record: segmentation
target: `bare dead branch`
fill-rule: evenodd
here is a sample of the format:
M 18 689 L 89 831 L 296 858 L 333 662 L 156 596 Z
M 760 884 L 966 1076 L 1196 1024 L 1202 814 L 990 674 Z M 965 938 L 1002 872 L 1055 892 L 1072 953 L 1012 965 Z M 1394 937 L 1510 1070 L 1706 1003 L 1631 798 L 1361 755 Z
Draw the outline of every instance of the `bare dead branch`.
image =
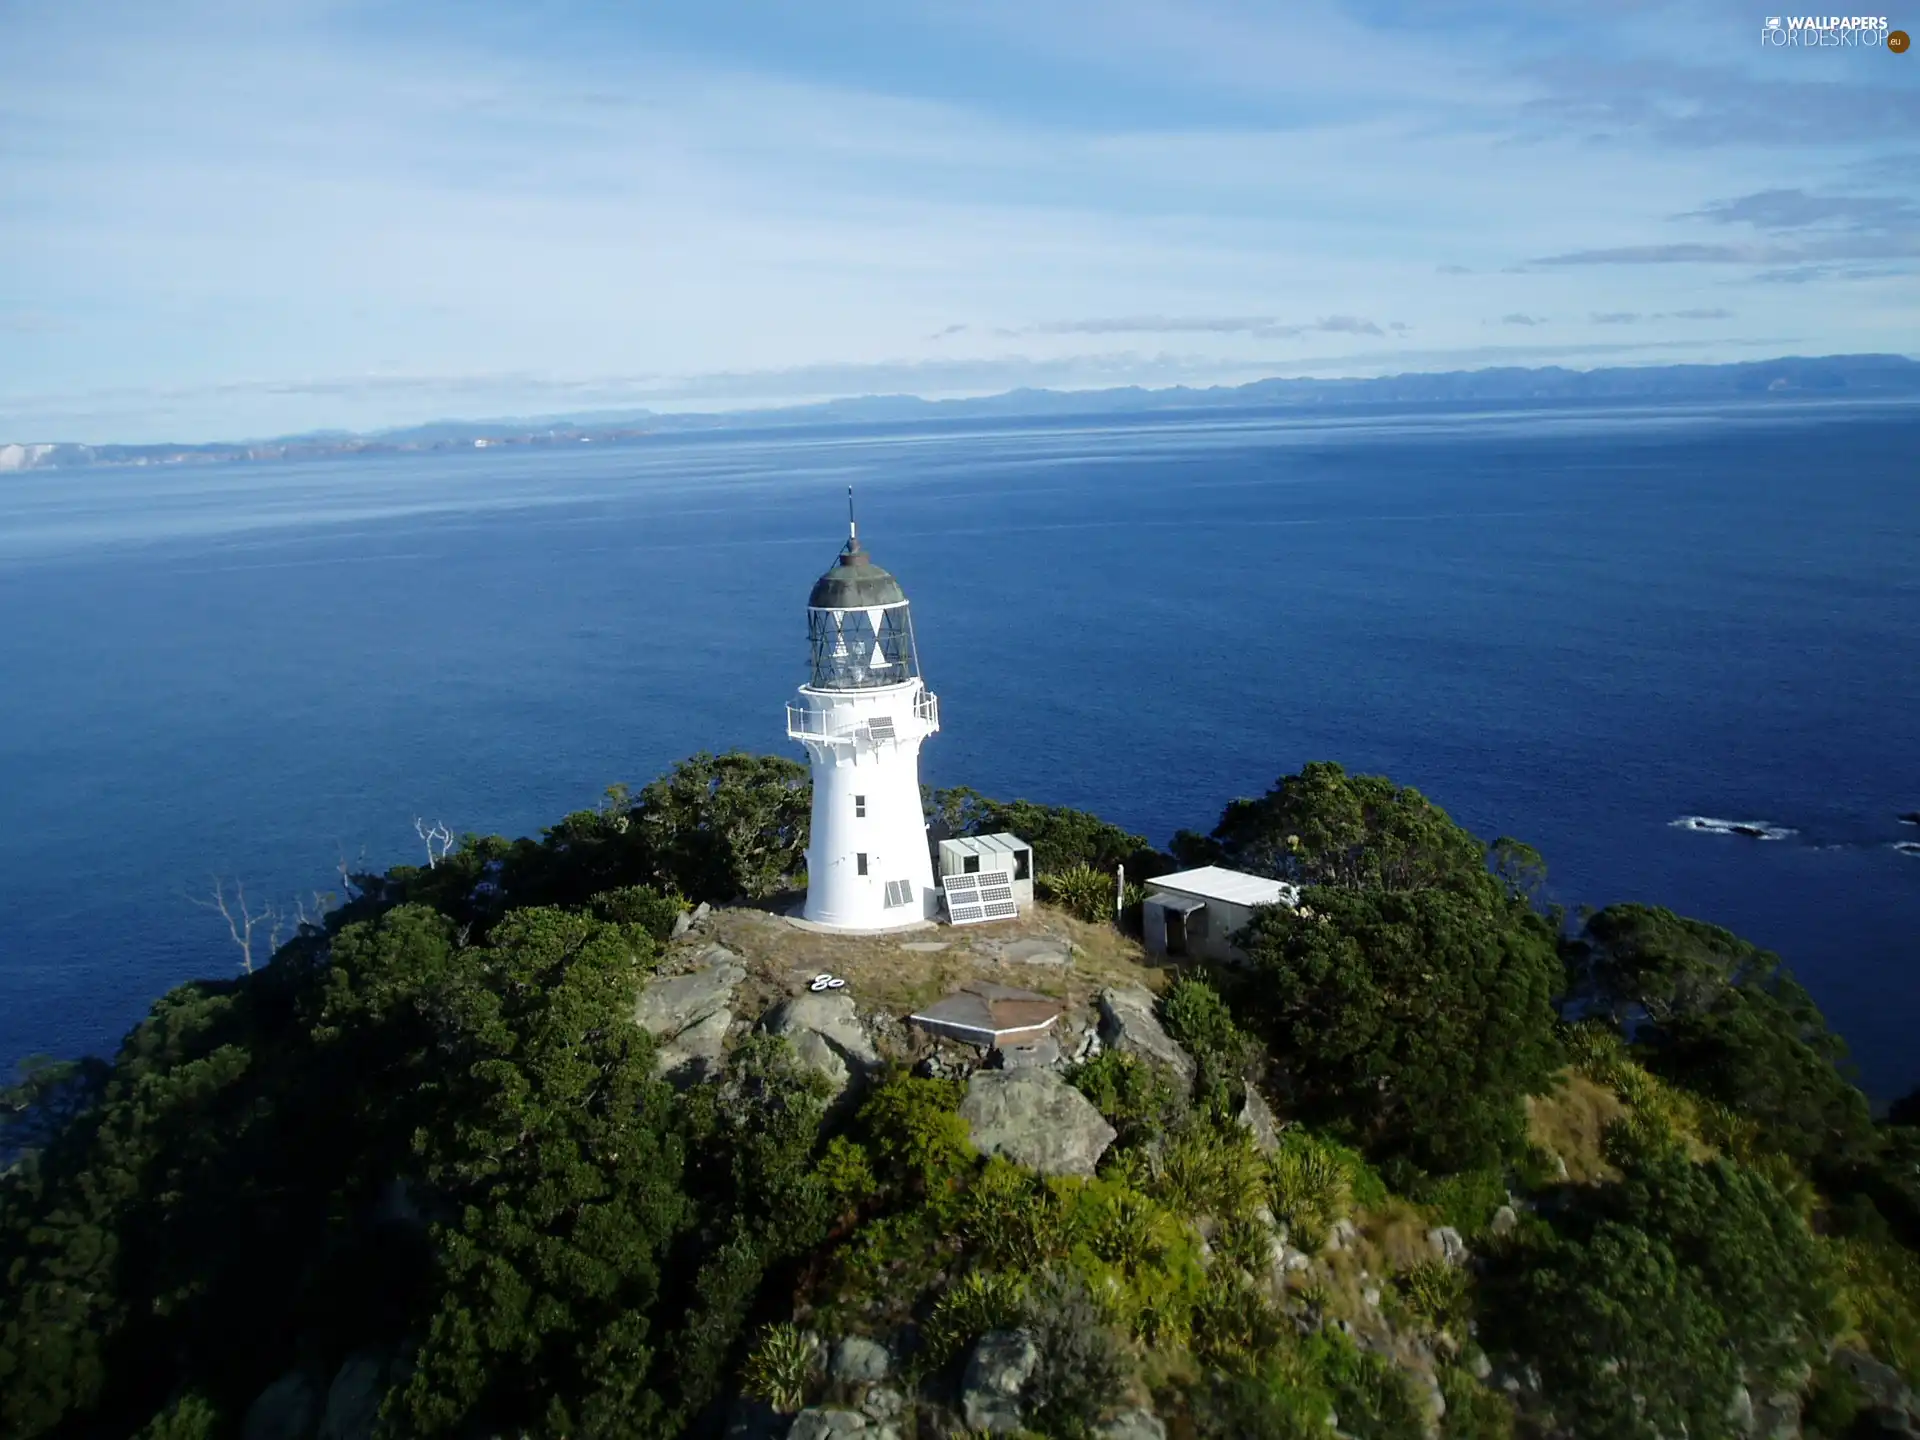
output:
M 437 819 L 429 828 L 422 817 L 416 816 L 414 820 L 414 828 L 426 847 L 427 861 L 430 869 L 435 868 L 440 860 L 444 859 L 454 845 L 454 835 L 444 822 Z

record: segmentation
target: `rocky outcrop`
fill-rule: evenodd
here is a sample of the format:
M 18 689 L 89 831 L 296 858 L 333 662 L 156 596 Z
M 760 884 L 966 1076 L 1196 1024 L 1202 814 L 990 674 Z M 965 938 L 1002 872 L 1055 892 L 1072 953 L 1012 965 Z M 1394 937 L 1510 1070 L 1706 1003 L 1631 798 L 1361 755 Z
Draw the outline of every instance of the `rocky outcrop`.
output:
M 1000 1155 L 1043 1174 L 1092 1176 L 1101 1156 L 1117 1134 L 1088 1099 L 1049 1069 L 1018 1068 L 1006 1070 L 981 1070 L 973 1073 L 958 1112 L 968 1125 L 974 1145 L 984 1153 Z
M 242 1440 L 306 1440 L 313 1435 L 321 1417 L 323 1400 L 319 1386 L 312 1377 L 302 1371 L 291 1371 L 269 1385 L 249 1406 L 242 1424 Z
M 1138 988 L 1110 988 L 1100 992 L 1097 1002 L 1100 1014 L 1099 1034 L 1105 1048 L 1131 1054 L 1161 1067 L 1172 1075 L 1183 1093 L 1191 1088 L 1196 1068 L 1193 1059 L 1166 1034 L 1155 1012 L 1156 1000 L 1150 991 Z
M 634 1021 L 660 1042 L 656 1057 L 656 1072 L 678 1081 L 696 1081 L 717 1075 L 724 1053 L 724 1041 L 734 1018 L 730 1007 L 734 990 L 747 975 L 737 956 L 715 944 L 700 953 L 698 968 L 684 974 L 652 978 L 635 1003 Z
M 1436 1257 L 1451 1266 L 1458 1266 L 1464 1263 L 1468 1257 L 1468 1249 L 1458 1230 L 1450 1226 L 1443 1226 L 1428 1231 L 1426 1237 L 1430 1249 Z
M 992 1053 L 1000 1068 L 1009 1070 L 1023 1068 L 1057 1068 L 1064 1058 L 1058 1040 L 1048 1031 L 1039 1035 L 1002 1044 Z
M 845 1336 L 834 1346 L 828 1371 L 835 1380 L 852 1384 L 871 1384 L 886 1380 L 891 1370 L 891 1357 L 887 1347 L 879 1342 L 863 1336 Z
M 384 1352 L 369 1350 L 354 1353 L 344 1362 L 329 1388 L 317 1440 L 372 1440 L 387 1385 L 388 1356 Z
M 872 1435 L 866 1417 L 858 1412 L 840 1409 L 811 1408 L 799 1411 L 787 1432 L 786 1440 L 834 1440 L 838 1437 L 857 1435 L 868 1437 Z
M 1038 1351 L 1032 1337 L 1024 1331 L 997 1331 L 983 1335 L 968 1359 L 960 1394 L 961 1407 L 968 1429 L 996 1434 L 1017 1432 L 1021 1427 L 1020 1394 L 1038 1364 Z
M 1250 1133 L 1257 1148 L 1263 1153 L 1271 1153 L 1278 1149 L 1280 1125 L 1268 1103 L 1253 1084 L 1248 1083 L 1245 1099 L 1237 1118 L 1240 1125 Z
M 1101 1440 L 1166 1440 L 1167 1430 L 1163 1421 L 1149 1411 L 1134 1408 L 1095 1428 L 1093 1434 Z
M 1847 1375 L 1858 1389 L 1864 1409 L 1870 1412 L 1881 1434 L 1893 1436 L 1920 1436 L 1920 1399 L 1897 1371 L 1859 1350 L 1843 1348 L 1835 1351 L 1832 1357 L 1834 1367 Z
M 784 1000 L 763 1018 L 762 1025 L 768 1033 L 786 1037 L 799 1061 L 825 1076 L 838 1096 L 878 1068 L 881 1060 L 870 1036 L 859 1022 L 853 998 L 838 992 L 807 993 Z

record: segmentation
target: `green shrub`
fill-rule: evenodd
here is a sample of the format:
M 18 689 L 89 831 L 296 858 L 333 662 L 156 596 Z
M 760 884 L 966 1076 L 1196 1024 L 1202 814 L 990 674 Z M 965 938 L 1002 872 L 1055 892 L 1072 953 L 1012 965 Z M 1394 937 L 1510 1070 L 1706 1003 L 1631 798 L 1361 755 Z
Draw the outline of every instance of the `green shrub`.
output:
M 922 1329 L 929 1359 L 937 1366 L 947 1362 L 988 1332 L 1017 1328 L 1025 1317 L 1026 1281 L 1014 1272 L 971 1271 L 937 1299 Z
M 1256 1372 L 1288 1339 L 1293 1332 L 1290 1321 L 1257 1290 L 1236 1274 L 1215 1269 L 1193 1307 L 1190 1320 L 1192 1351 L 1205 1365 L 1242 1373 Z
M 1136 1147 L 1155 1141 L 1178 1121 L 1183 1108 L 1171 1084 L 1159 1069 L 1131 1054 L 1109 1049 L 1088 1062 L 1071 1068 L 1066 1078 L 1090 1100 L 1117 1132 L 1117 1144 Z
M 1418 1261 L 1394 1280 L 1409 1313 L 1436 1330 L 1451 1330 L 1464 1325 L 1471 1311 L 1470 1281 L 1466 1271 L 1437 1259 Z
M 671 936 L 674 925 L 687 906 L 682 898 L 651 886 L 635 885 L 598 893 L 592 897 L 591 905 L 597 917 L 608 922 L 637 925 L 659 942 L 666 942 Z
M 1039 1178 L 1000 1157 L 993 1157 L 973 1180 L 959 1201 L 957 1229 L 975 1258 L 990 1269 L 1025 1264 L 1061 1252 L 1062 1223 L 1055 1195 Z
M 1488 1388 L 1459 1366 L 1441 1366 L 1437 1375 L 1445 1410 L 1441 1425 L 1442 1440 L 1512 1440 L 1515 1430 L 1515 1414 L 1512 1402 L 1504 1395 Z
M 1039 1358 L 1034 1373 L 1023 1389 L 1023 1401 L 1038 1430 L 1061 1440 L 1074 1440 L 1091 1435 L 1093 1426 L 1115 1408 L 1132 1370 L 1120 1337 L 1113 1332 L 1082 1275 L 1070 1270 L 1050 1270 L 1031 1291 L 1025 1306 L 1025 1322 L 1034 1339 Z
M 1357 1440 L 1422 1440 L 1424 1429 L 1421 1409 L 1405 1376 L 1388 1359 L 1359 1350 L 1344 1334 L 1323 1330 L 1304 1342 L 1303 1353 L 1331 1397 L 1343 1433 Z
M 1332 1225 L 1347 1214 L 1350 1198 L 1349 1172 L 1337 1152 L 1301 1132 L 1290 1130 L 1283 1135 L 1281 1147 L 1267 1158 L 1267 1190 L 1269 1207 L 1276 1220 L 1288 1226 L 1295 1243 L 1306 1249 L 1318 1248 Z
M 1080 920 L 1093 924 L 1110 923 L 1115 915 L 1116 883 L 1114 877 L 1083 864 L 1078 864 L 1054 872 L 1038 875 L 1036 889 L 1041 897 L 1061 907 Z
M 1198 1066 L 1195 1091 L 1199 1106 L 1219 1119 L 1231 1120 L 1244 1100 L 1246 1084 L 1260 1057 L 1259 1044 L 1236 1024 L 1223 999 L 1207 981 L 1191 976 L 1178 980 L 1162 1002 L 1161 1009 L 1168 1033 L 1191 1053 Z
M 1249 1217 L 1266 1198 L 1263 1160 L 1247 1132 L 1237 1125 L 1223 1130 L 1212 1125 L 1196 1124 L 1184 1128 L 1166 1147 L 1155 1170 L 1154 1193 L 1181 1214 L 1188 1216 Z
M 944 1194 L 974 1164 L 976 1157 L 965 1121 L 955 1112 L 964 1092 L 960 1083 L 896 1074 L 877 1087 L 858 1113 L 859 1126 L 869 1138 L 868 1149 L 880 1162 L 882 1179 L 894 1184 L 917 1184 L 933 1195 Z
M 742 1373 L 742 1388 L 747 1395 L 764 1400 L 779 1412 L 793 1412 L 805 1407 L 807 1391 L 814 1377 L 819 1359 L 819 1345 L 815 1336 L 790 1323 L 769 1326 L 749 1356 Z

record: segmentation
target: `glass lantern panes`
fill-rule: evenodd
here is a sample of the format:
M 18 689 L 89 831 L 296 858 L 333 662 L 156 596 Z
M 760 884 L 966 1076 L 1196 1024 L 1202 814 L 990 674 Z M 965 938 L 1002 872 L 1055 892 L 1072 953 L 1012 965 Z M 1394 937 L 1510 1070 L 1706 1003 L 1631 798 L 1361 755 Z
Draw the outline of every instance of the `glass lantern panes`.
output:
M 903 604 L 869 609 L 809 610 L 810 686 L 825 689 L 863 689 L 901 684 L 919 675 L 908 605 Z

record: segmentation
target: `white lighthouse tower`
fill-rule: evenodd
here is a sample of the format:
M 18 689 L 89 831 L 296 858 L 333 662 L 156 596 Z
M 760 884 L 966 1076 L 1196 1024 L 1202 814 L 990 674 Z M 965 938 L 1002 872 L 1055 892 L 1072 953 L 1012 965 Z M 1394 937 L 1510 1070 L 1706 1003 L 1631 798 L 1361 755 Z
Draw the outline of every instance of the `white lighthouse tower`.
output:
M 849 539 L 833 567 L 814 584 L 808 603 L 811 676 L 788 707 L 788 736 L 805 744 L 811 764 L 813 791 L 807 893 L 802 917 L 823 926 L 854 931 L 880 930 L 936 917 L 938 905 L 917 771 L 921 743 L 939 728 L 937 700 L 921 680 L 908 603 L 898 582 L 860 547 L 849 494 Z

